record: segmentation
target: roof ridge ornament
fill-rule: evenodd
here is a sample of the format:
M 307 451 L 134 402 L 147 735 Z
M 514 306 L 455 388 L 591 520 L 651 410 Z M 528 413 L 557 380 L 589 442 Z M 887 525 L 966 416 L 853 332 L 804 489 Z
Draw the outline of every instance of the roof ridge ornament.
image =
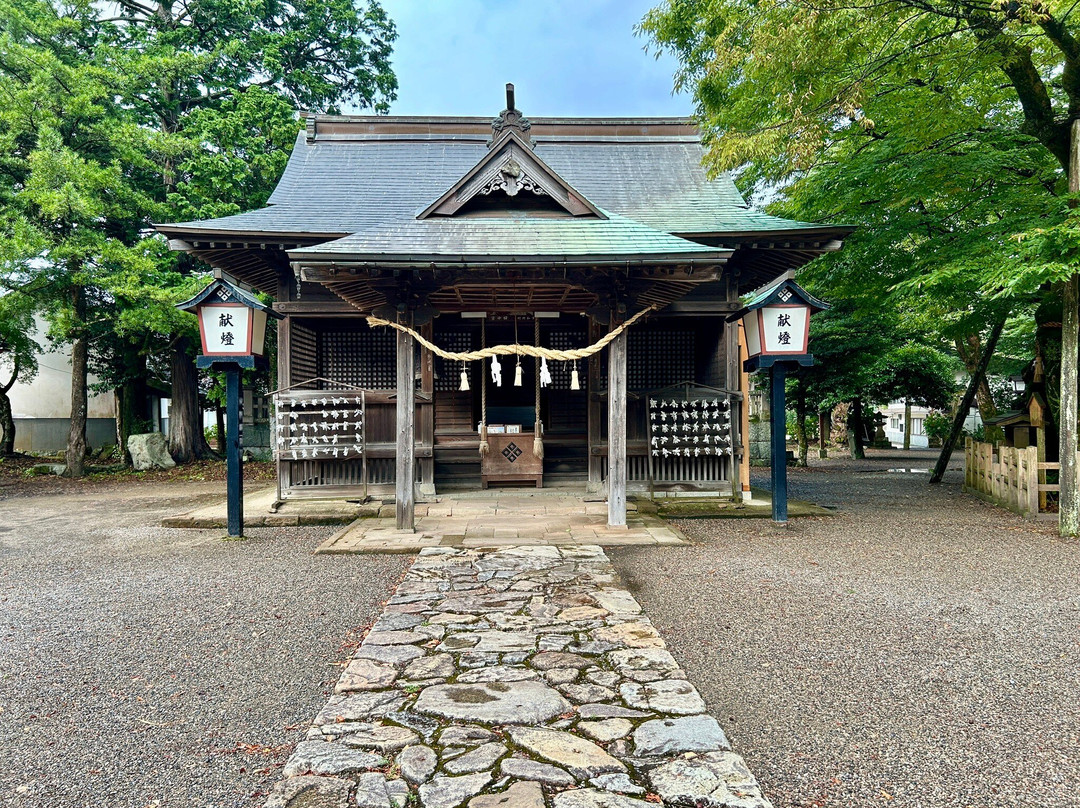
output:
M 487 145 L 490 150 L 506 131 L 516 131 L 531 148 L 535 147 L 529 135 L 531 128 L 531 123 L 515 106 L 515 91 L 513 83 L 506 83 L 506 102 L 507 106 L 492 123 L 492 137 Z

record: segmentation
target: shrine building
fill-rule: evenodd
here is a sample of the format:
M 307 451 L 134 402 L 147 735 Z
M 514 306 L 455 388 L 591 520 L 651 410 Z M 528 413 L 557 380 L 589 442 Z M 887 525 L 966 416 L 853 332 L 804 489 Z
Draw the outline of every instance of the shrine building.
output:
M 158 225 L 172 247 L 273 298 L 277 313 L 277 422 L 270 430 L 279 464 L 279 496 L 351 496 L 395 492 L 398 528 L 412 529 L 414 498 L 497 485 L 554 486 L 608 494 L 609 525 L 624 525 L 626 491 L 739 492 L 743 397 L 738 324 L 725 322 L 742 297 L 840 245 L 852 228 L 785 220 L 750 209 L 729 176 L 707 177 L 699 132 L 688 118 L 524 118 L 507 86 L 507 108 L 496 118 L 308 115 L 281 180 L 264 209 L 203 221 Z

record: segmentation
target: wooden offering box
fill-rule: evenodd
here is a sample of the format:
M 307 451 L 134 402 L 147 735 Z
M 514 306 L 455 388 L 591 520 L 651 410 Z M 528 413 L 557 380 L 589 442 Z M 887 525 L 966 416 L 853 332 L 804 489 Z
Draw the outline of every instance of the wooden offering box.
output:
M 489 483 L 534 482 L 537 488 L 542 488 L 543 460 L 535 457 L 533 453 L 534 436 L 532 432 L 522 432 L 514 434 L 491 434 L 489 430 L 488 439 L 490 450 L 487 456 L 482 459 L 481 476 L 482 487 L 487 490 Z

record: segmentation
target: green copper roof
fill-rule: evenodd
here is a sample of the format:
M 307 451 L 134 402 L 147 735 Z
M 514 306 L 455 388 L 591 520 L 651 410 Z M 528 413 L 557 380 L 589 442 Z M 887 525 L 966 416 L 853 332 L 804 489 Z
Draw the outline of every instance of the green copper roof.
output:
M 509 263 L 529 261 L 581 261 L 597 256 L 607 260 L 652 258 L 723 260 L 731 251 L 702 245 L 664 232 L 619 215 L 604 211 L 609 218 L 581 217 L 541 217 L 519 213 L 503 217 L 412 218 L 369 229 L 313 247 L 290 251 L 291 259 L 329 261 L 338 258 L 379 261 L 445 261 L 495 259 Z

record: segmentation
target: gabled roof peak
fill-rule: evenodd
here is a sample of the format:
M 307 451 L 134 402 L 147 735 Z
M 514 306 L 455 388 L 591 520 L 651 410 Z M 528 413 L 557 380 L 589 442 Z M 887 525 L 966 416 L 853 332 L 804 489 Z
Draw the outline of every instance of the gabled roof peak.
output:
M 528 134 L 531 128 L 531 122 L 515 107 L 515 91 L 513 83 L 506 83 L 506 107 L 492 123 L 492 137 L 488 144 L 489 149 L 493 148 L 499 141 L 504 132 L 516 132 L 531 149 L 533 144 Z
M 562 210 L 574 217 L 589 216 L 604 219 L 606 215 L 562 178 L 532 150 L 531 144 L 516 130 L 508 129 L 499 134 L 487 153 L 462 177 L 436 200 L 417 215 L 418 220 L 436 216 L 453 216 L 474 198 L 500 194 L 512 199 L 522 193 L 522 198 L 541 197 L 555 210 Z

